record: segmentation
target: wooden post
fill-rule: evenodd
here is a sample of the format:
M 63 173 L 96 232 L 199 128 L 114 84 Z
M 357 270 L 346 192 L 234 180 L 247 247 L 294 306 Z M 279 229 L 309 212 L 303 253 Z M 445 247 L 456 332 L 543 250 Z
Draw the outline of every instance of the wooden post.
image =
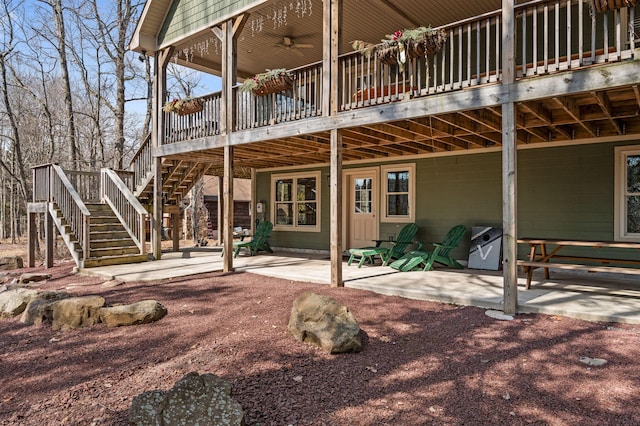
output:
M 223 226 L 223 201 L 224 197 L 223 192 L 223 186 L 224 184 L 222 176 L 217 176 L 218 183 L 217 194 L 218 198 L 217 203 L 217 227 L 218 245 L 222 245 L 223 237 L 223 232 L 222 234 Z
M 337 116 L 339 102 L 338 93 L 339 71 L 338 60 L 341 37 L 342 0 L 329 0 L 324 2 L 323 11 L 323 91 L 326 95 L 323 99 L 323 115 Z M 331 151 L 330 156 L 330 216 L 331 220 L 330 228 L 331 287 L 343 287 L 342 270 L 342 136 L 341 130 L 331 129 L 330 136 Z
M 503 276 L 504 280 L 503 297 L 503 309 L 505 314 L 514 315 L 518 307 L 517 280 L 517 162 L 516 111 L 514 102 L 507 102 L 502 105 L 503 184 Z M 506 87 L 505 95 L 510 91 L 515 79 L 515 23 L 514 0 L 502 0 L 502 47 L 502 85 Z
M 223 63 L 222 72 L 222 79 L 221 122 L 223 131 L 226 135 L 226 144 L 224 148 L 223 197 L 224 216 L 223 223 L 223 249 L 225 254 L 223 264 L 223 272 L 233 272 L 233 226 L 234 222 L 233 211 L 234 207 L 233 192 L 234 165 L 233 148 L 230 143 L 230 139 L 234 124 L 234 109 L 235 102 L 233 88 L 237 81 L 237 39 L 249 15 L 243 15 L 234 19 L 230 19 L 222 24 L 222 59 Z
M 257 200 L 256 193 L 257 195 L 256 169 L 252 167 L 251 172 L 251 201 L 250 199 L 251 207 L 250 217 L 251 219 L 251 224 L 250 229 L 251 235 L 254 235 L 255 233 L 257 214 L 256 207 Z
M 152 162 L 152 169 L 154 176 L 154 185 L 153 208 L 151 224 L 151 241 L 153 256 L 158 261 L 161 257 L 162 224 L 163 218 L 163 202 L 162 159 L 156 156 L 157 151 L 162 142 L 164 136 L 163 131 L 163 113 L 162 109 L 166 96 L 166 70 L 173 48 L 168 48 L 156 54 L 154 78 L 154 88 L 153 121 L 151 138 L 154 154 Z
M 28 213 L 27 232 L 28 242 L 27 263 L 28 267 L 35 267 L 35 248 L 38 236 L 37 231 L 36 223 L 37 213 L 33 212 L 29 210 Z
M 51 210 L 47 209 L 46 213 L 44 214 L 45 236 L 45 268 L 50 268 L 54 266 L 53 263 L 54 241 L 55 237 L 54 230 L 54 224 Z M 47 203 L 48 207 L 53 204 L 51 203 Z
M 344 283 L 342 277 L 342 132 L 337 129 L 332 129 L 330 134 L 331 138 L 330 185 L 330 200 L 331 209 L 330 216 L 331 220 L 330 229 L 331 287 L 343 287 Z

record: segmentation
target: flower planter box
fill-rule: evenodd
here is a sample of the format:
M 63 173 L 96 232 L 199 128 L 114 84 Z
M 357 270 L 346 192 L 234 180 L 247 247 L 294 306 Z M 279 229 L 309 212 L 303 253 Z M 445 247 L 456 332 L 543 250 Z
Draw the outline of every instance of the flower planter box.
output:
M 203 101 L 200 99 L 192 99 L 185 102 L 182 107 L 181 111 L 176 111 L 177 114 L 181 116 L 196 113 L 202 111 L 203 107 Z
M 251 89 L 255 96 L 264 96 L 270 94 L 277 93 L 291 89 L 293 85 L 293 80 L 291 76 L 287 74 L 284 74 L 269 80 L 267 80 L 258 85 L 255 89 Z
M 171 112 L 176 114 L 182 116 L 199 112 L 203 110 L 204 103 L 202 99 L 198 98 L 194 98 L 192 99 L 175 99 L 172 101 L 167 102 L 163 108 L 163 111 L 167 112 Z
M 591 0 L 591 4 L 593 9 L 598 12 L 606 12 L 611 10 L 620 9 L 626 7 L 635 7 L 637 0 Z

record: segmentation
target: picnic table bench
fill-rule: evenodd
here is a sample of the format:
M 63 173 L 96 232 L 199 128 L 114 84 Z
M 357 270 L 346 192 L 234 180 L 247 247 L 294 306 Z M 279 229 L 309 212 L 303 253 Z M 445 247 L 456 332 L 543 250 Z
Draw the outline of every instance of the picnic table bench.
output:
M 529 254 L 527 260 L 518 260 L 518 265 L 523 267 L 523 272 L 527 273 L 526 289 L 530 289 L 533 271 L 538 268 L 544 268 L 544 278 L 549 280 L 549 268 L 577 270 L 592 272 L 604 272 L 640 275 L 640 243 L 628 242 L 612 242 L 596 241 L 549 239 L 523 238 L 516 242 L 529 245 Z M 638 250 L 638 256 L 634 259 L 623 259 L 599 256 L 589 257 L 559 254 L 565 247 L 587 247 L 599 249 L 597 255 L 608 249 L 633 249 Z M 553 246 L 553 249 L 549 251 L 547 246 Z M 628 266 L 616 266 L 618 265 L 630 265 Z M 571 264 L 564 261 L 571 261 Z

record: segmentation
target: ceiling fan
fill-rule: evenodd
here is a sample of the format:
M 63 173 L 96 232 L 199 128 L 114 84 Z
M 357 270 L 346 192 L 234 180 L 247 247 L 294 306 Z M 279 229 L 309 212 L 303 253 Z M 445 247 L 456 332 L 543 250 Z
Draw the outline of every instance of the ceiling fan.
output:
M 310 49 L 314 48 L 314 45 L 310 43 L 296 43 L 293 37 L 289 36 L 283 36 L 283 37 L 280 43 L 276 44 L 276 46 L 282 49 L 292 50 L 293 49 Z M 298 52 L 296 53 L 302 54 L 302 52 Z

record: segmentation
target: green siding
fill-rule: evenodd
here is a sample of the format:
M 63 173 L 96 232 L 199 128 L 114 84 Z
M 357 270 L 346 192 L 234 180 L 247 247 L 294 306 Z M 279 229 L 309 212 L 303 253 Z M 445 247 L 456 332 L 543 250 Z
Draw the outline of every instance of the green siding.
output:
M 261 3 L 261 1 L 251 0 L 175 0 L 172 4 L 159 34 L 158 39 L 160 46 L 166 41 L 174 40 L 180 37 L 218 22 L 222 17 L 230 15 L 251 5 Z
M 597 240 L 614 240 L 614 149 L 617 144 L 603 143 L 541 149 L 522 150 L 518 152 L 518 224 L 520 236 Z M 453 225 L 462 224 L 470 228 L 461 245 L 453 254 L 456 258 L 467 259 L 471 226 L 502 226 L 502 153 L 491 153 L 430 158 L 415 160 L 417 193 L 416 218 L 419 229 L 416 239 L 422 241 L 440 241 Z M 329 190 L 326 180 L 328 169 L 322 169 L 322 233 L 274 232 L 273 246 L 329 250 Z M 258 173 L 258 199 L 269 200 L 270 173 Z M 379 235 L 384 240 L 391 234 L 397 235 L 403 224 L 381 223 Z M 610 250 L 609 255 L 625 257 L 638 255 L 625 250 L 617 252 Z M 576 250 L 575 254 L 594 255 L 593 251 L 583 252 Z M 525 255 L 526 247 L 521 247 L 521 256 Z

